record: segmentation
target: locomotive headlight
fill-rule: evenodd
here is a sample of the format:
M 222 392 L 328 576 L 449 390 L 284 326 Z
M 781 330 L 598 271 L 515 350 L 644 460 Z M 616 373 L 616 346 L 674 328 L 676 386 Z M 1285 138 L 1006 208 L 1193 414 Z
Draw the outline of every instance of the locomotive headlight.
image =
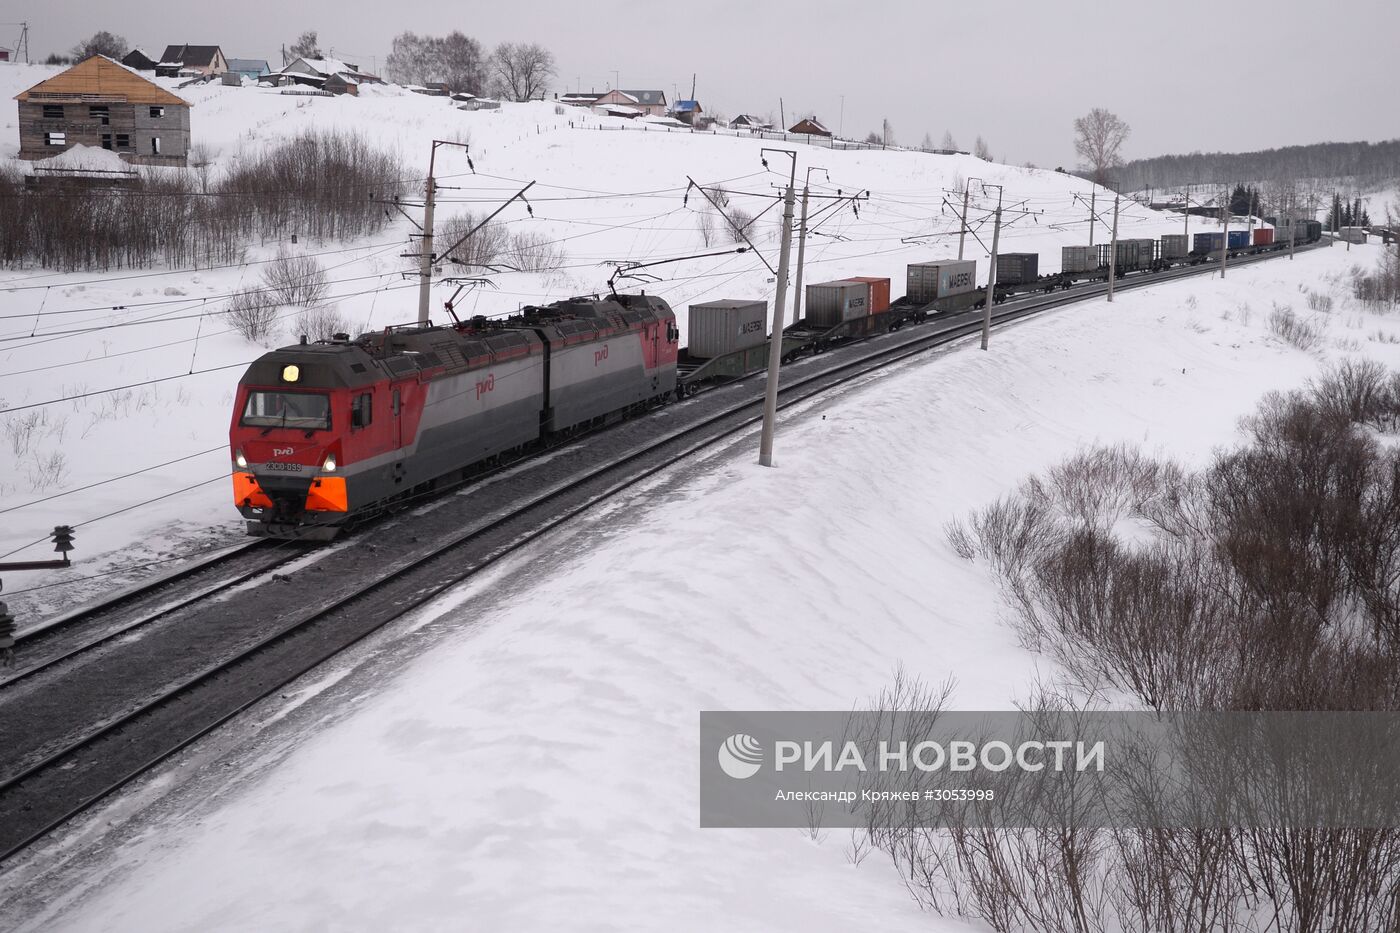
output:
M 326 472 L 335 472 L 337 465 L 334 453 L 331 453 L 327 455 L 323 464 L 323 470 Z
M 239 448 L 235 453 L 235 463 L 239 469 L 247 469 L 248 466 L 248 462 L 243 452 Z
M 282 381 L 289 383 L 296 383 L 299 379 L 300 373 L 299 366 L 295 364 L 289 364 L 284 366 L 282 373 Z

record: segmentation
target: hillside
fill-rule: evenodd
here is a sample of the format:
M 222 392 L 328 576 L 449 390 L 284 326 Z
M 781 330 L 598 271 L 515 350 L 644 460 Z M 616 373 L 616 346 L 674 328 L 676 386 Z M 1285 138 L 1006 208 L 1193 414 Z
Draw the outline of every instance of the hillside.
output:
M 0 399 L 8 440 L 0 449 L 0 509 L 8 510 L 4 551 L 40 556 L 48 529 L 59 523 L 78 525 L 83 576 L 240 540 L 242 530 L 226 489 L 228 408 L 240 367 L 262 350 L 232 331 L 224 314 L 231 293 L 258 283 L 264 264 L 281 250 L 315 258 L 330 282 L 325 303 L 355 331 L 413 320 L 418 306 L 411 221 L 385 206 L 392 223 L 376 235 L 349 242 L 318 242 L 287 228 L 281 238 L 246 243 L 243 263 L 196 269 L 148 268 L 60 274 L 37 268 L 0 269 L 6 304 L 0 328 Z M 192 103 L 193 142 L 208 154 L 213 179 L 307 131 L 350 131 L 401 160 L 411 187 L 421 184 L 433 138 L 469 142 L 471 165 L 455 147 L 438 150 L 439 230 L 467 211 L 480 218 L 532 180 L 529 211 L 514 203 L 487 229 L 525 237 L 550 260 L 544 273 L 502 271 L 458 297 L 459 314 L 505 315 L 526 304 L 604 291 L 614 262 L 656 260 L 735 248 L 720 222 L 687 180 L 727 189 L 730 206 L 759 217 L 749 233 L 774 267 L 777 263 L 777 186 L 786 180 L 786 156 L 770 152 L 765 170 L 758 140 L 650 129 L 546 103 L 508 104 L 498 111 L 462 112 L 445 99 L 368 86 L 360 98 L 288 96 L 273 90 L 210 84 L 180 90 Z M 813 165 L 814 213 L 839 192 L 870 191 L 869 200 L 825 214 L 808 242 L 806 282 L 856 275 L 890 276 L 901 294 L 906 263 L 957 255 L 957 194 L 969 177 L 1004 187 L 1003 251 L 1039 251 L 1042 273 L 1059 269 L 1059 246 L 1086 242 L 1090 183 L 1072 176 L 989 163 L 974 158 L 899 151 L 833 151 L 795 144 L 800 180 Z M 722 298 L 772 298 L 773 275 L 753 252 L 664 265 L 621 287 L 643 288 L 670 301 L 683 327 L 689 302 Z M 79 592 L 70 573 L 51 578 L 66 585 L 27 594 L 18 592 L 45 581 L 21 574 L 6 580 L 13 606 L 30 615 L 63 604 Z M 967 252 L 984 279 L 996 189 L 973 184 Z M 1178 221 L 1125 202 L 1119 224 L 1124 237 L 1179 231 Z M 54 73 L 52 68 L 0 63 L 0 92 L 8 98 Z M 294 340 L 307 322 L 289 306 L 268 345 Z M 0 130 L 0 162 L 15 168 L 16 135 L 12 112 Z M 434 288 L 435 316 L 458 286 L 444 281 Z M 1107 224 L 1111 202 L 1101 190 L 1097 205 Z M 129 577 L 118 571 L 94 583 L 107 587 Z
M 1385 218 L 1387 209 L 1399 214 L 1400 198 L 1400 139 L 1379 142 L 1321 143 L 1242 153 L 1225 152 L 1174 154 L 1133 160 L 1114 170 L 1113 177 L 1120 190 L 1153 194 L 1155 200 L 1189 191 L 1193 199 L 1208 200 L 1222 187 L 1243 183 L 1260 187 L 1267 197 L 1284 184 L 1297 184 L 1302 198 L 1314 197 L 1325 208 L 1335 191 L 1345 199 L 1366 198 L 1371 216 L 1378 222 Z

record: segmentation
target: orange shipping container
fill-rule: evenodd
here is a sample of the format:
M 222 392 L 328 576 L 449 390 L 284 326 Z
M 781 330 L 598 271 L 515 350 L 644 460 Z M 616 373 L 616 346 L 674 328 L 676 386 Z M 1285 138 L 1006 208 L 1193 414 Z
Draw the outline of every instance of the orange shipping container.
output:
M 870 284 L 870 314 L 877 314 L 888 310 L 890 305 L 890 289 L 891 279 L 875 277 L 853 277 L 851 280 Z

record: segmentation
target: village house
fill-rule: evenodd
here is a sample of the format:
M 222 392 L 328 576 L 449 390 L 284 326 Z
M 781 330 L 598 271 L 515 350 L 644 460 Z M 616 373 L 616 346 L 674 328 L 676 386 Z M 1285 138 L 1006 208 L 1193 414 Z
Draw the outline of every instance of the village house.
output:
M 773 126 L 772 122 L 764 120 L 758 117 L 746 114 L 741 114 L 729 122 L 728 126 L 732 129 L 763 130 L 772 130 Z
M 697 100 L 680 100 L 675 102 L 674 106 L 671 111 L 671 116 L 688 125 L 695 126 L 700 118 L 703 111 Z
M 227 71 L 256 81 L 271 73 L 267 60 L 259 60 L 230 58 L 227 63 Z
M 572 106 L 591 107 L 603 96 L 603 92 L 592 91 L 586 92 L 567 92 L 562 95 L 556 95 L 559 103 Z
M 158 63 L 140 48 L 135 48 L 130 51 L 121 59 L 121 63 L 130 68 L 141 71 L 154 71 Z
M 278 85 L 300 84 L 323 89 L 340 94 L 358 94 L 358 88 L 364 84 L 384 83 L 376 76 L 361 72 L 358 65 L 334 59 L 297 58 L 279 71 L 266 76 L 262 79 Z
M 17 95 L 19 115 L 20 159 L 35 160 L 53 157 L 78 144 L 114 151 L 128 163 L 185 167 L 190 143 L 190 103 L 111 59 L 98 54 Z
M 801 120 L 790 128 L 788 132 L 799 134 L 815 135 L 829 137 L 833 135 L 829 130 L 814 117 Z
M 667 102 L 663 91 L 657 90 L 625 90 L 613 89 L 603 94 L 594 102 L 594 106 L 605 107 L 625 107 L 637 111 L 639 115 L 664 116 L 667 110 Z
M 168 77 L 223 74 L 229 70 L 227 60 L 218 46 L 168 45 L 155 67 L 156 76 Z

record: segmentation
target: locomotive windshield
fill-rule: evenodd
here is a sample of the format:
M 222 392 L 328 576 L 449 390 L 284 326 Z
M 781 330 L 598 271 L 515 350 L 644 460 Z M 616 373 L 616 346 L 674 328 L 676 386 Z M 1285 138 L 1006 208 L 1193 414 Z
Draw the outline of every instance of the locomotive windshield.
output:
M 320 393 L 265 391 L 253 391 L 249 395 L 241 420 L 241 425 L 273 428 L 282 427 L 301 429 L 328 429 L 330 425 L 330 403 L 328 395 Z

